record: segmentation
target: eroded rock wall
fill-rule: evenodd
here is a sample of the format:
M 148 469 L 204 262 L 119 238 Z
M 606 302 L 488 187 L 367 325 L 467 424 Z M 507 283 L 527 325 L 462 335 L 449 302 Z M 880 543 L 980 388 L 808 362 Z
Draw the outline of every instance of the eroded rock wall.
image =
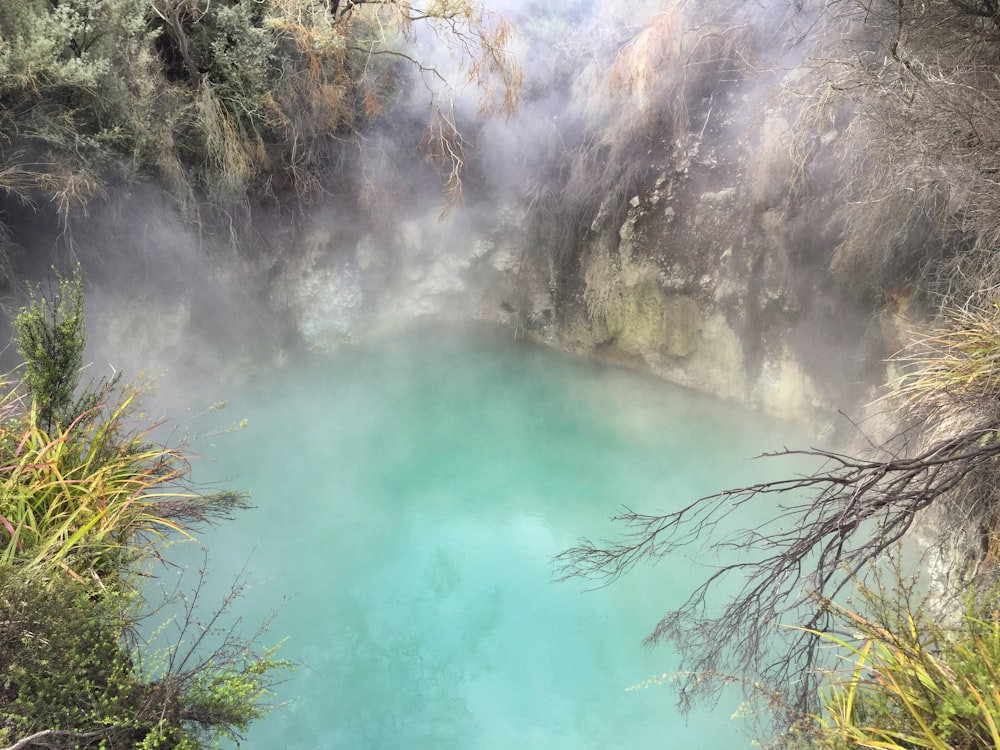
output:
M 417 320 L 489 319 L 504 322 L 515 332 L 577 354 L 650 371 L 670 381 L 824 430 L 837 409 L 851 410 L 882 376 L 883 330 L 873 318 L 873 303 L 863 292 L 836 284 L 827 268 L 839 235 L 830 198 L 797 194 L 787 118 L 775 103 L 747 120 L 744 103 L 731 91 L 728 101 L 707 103 L 684 138 L 653 143 L 644 160 L 643 179 L 629 199 L 623 223 L 602 206 L 591 219 L 569 260 L 557 261 L 529 243 L 530 208 L 516 205 L 503 206 L 489 219 L 446 226 L 430 218 L 401 221 L 388 233 L 368 233 L 346 248 L 329 229 L 316 229 L 305 238 L 300 252 L 271 285 L 274 304 L 292 310 L 307 347 L 320 350 Z M 822 136 L 832 145 L 839 135 L 833 129 Z
M 828 268 L 838 240 L 834 191 L 799 182 L 789 121 L 796 116 L 781 99 L 781 80 L 771 80 L 769 86 L 755 89 L 753 114 L 739 86 L 719 87 L 692 113 L 689 130 L 677 137 L 651 139 L 643 160 L 642 177 L 629 197 L 624 222 L 616 223 L 603 205 L 579 240 L 568 273 L 559 274 L 540 262 L 531 267 L 535 276 L 548 274 L 549 296 L 539 297 L 540 280 L 527 281 L 536 291 L 522 295 L 521 325 L 539 339 L 577 353 L 648 370 L 668 380 L 824 430 L 838 409 L 852 410 L 883 377 L 882 358 L 888 355 L 870 291 L 835 281 Z M 832 161 L 841 135 L 831 122 L 829 130 L 816 136 Z M 823 179 L 836 180 L 836 164 L 832 163 Z

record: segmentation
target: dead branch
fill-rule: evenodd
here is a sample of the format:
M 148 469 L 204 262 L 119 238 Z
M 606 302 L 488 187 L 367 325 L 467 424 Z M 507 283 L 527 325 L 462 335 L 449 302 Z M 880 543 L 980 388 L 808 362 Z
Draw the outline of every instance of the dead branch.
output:
M 100 737 L 106 738 L 111 732 L 110 728 L 85 732 L 80 732 L 69 730 L 43 730 L 24 737 L 13 744 L 0 750 L 23 750 L 27 748 L 38 747 L 50 748 L 63 746 L 60 744 L 53 744 L 56 740 L 64 742 L 96 739 Z
M 687 675 L 681 682 L 681 706 L 688 707 L 694 697 L 716 698 L 723 684 L 715 675 L 745 674 L 747 681 L 786 688 L 790 712 L 807 711 L 815 699 L 822 657 L 818 637 L 804 630 L 781 628 L 790 624 L 822 632 L 833 625 L 827 603 L 845 592 L 872 563 L 888 552 L 911 527 L 917 514 L 973 477 L 994 471 L 1000 451 L 995 429 L 972 429 L 908 455 L 907 434 L 881 447 L 873 458 L 859 458 L 823 449 L 787 450 L 765 455 L 818 460 L 823 464 L 810 474 L 727 490 L 695 500 L 680 510 L 660 515 L 640 514 L 627 508 L 615 518 L 628 529 L 620 541 L 596 543 L 587 540 L 555 557 L 557 579 L 581 577 L 607 585 L 641 562 L 654 562 L 700 545 L 703 559 L 739 556 L 738 562 L 720 563 L 679 608 L 664 615 L 646 643 L 672 642 L 678 649 Z M 778 496 L 773 520 L 761 527 L 719 535 L 720 524 L 748 505 L 768 501 Z M 735 586 L 739 592 L 719 611 L 715 595 Z

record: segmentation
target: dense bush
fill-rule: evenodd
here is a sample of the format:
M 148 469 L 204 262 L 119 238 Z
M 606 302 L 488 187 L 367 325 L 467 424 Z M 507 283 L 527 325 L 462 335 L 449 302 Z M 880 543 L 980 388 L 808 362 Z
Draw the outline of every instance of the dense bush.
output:
M 364 154 L 364 142 L 355 136 L 393 102 L 403 101 L 408 90 L 427 91 L 433 105 L 425 141 L 432 149 L 442 123 L 451 121 L 450 90 L 430 59 L 421 61 L 412 42 L 415 24 L 430 26 L 442 45 L 466 62 L 468 76 L 483 89 L 487 106 L 509 111 L 515 104 L 520 75 L 506 50 L 512 31 L 506 20 L 486 13 L 475 1 L 425 4 L 393 2 L 351 4 L 349 11 L 335 16 L 323 0 L 218 0 L 30 0 L 0 7 L 0 188 L 25 200 L 52 200 L 65 222 L 108 190 L 107 183 L 149 176 L 163 184 L 188 218 L 199 219 L 220 209 L 231 224 L 235 210 L 261 200 L 308 201 L 329 190 L 342 192 L 351 179 L 344 166 L 345 154 Z M 447 179 L 461 160 L 441 164 Z

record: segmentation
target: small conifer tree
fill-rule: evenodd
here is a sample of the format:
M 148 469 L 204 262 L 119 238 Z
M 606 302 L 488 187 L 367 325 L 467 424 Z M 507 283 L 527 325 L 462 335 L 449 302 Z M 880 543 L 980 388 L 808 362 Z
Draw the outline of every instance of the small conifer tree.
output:
M 46 300 L 37 288 L 31 291 L 30 303 L 21 309 L 14 321 L 18 349 L 25 362 L 25 372 L 23 380 L 37 412 L 38 423 L 49 430 L 57 424 L 66 424 L 76 416 L 74 395 L 79 381 L 81 364 L 86 341 L 81 274 L 78 268 L 70 278 L 58 277 L 58 292 L 53 300 Z

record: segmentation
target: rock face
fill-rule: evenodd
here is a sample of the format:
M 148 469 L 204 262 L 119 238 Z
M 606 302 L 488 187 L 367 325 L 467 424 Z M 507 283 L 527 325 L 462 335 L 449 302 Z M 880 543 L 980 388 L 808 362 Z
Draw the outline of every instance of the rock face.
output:
M 671 381 L 822 429 L 835 408 L 850 409 L 882 375 L 880 361 L 901 339 L 906 296 L 884 320 L 875 319 L 871 291 L 836 282 L 828 269 L 841 233 L 832 188 L 838 182 L 836 156 L 850 117 L 816 117 L 802 127 L 800 102 L 780 96 L 784 87 L 805 74 L 780 50 L 779 33 L 796 40 L 820 0 L 793 3 L 649 2 L 577 3 L 547 10 L 553 23 L 524 19 L 536 46 L 525 54 L 538 78 L 527 82 L 520 119 L 497 126 L 469 126 L 466 203 L 441 223 L 437 184 L 423 154 L 398 157 L 405 163 L 384 165 L 392 197 L 360 217 L 346 191 L 308 217 L 260 202 L 249 216 L 261 248 L 225 246 L 245 238 L 231 229 L 220 247 L 202 239 L 202 227 L 150 185 L 132 185 L 76 232 L 71 255 L 84 257 L 92 279 L 104 279 L 106 308 L 95 314 L 108 352 L 135 351 L 134 360 L 205 369 L 269 367 L 297 347 L 320 351 L 417 321 L 493 320 L 508 324 L 513 332 L 571 352 L 649 371 Z M 47 220 L 25 218 L 39 248 L 58 246 L 59 223 L 50 208 Z M 415 125 L 399 113 L 372 137 L 413 139 Z M 28 278 L 44 277 L 50 261 L 25 256 Z
M 305 347 L 313 351 L 328 351 L 361 338 L 427 321 L 464 321 L 476 317 L 483 291 L 475 278 L 486 258 L 500 270 L 506 263 L 486 230 L 471 227 L 460 220 L 452 224 L 441 223 L 433 214 L 394 221 L 389 228 L 377 228 L 360 234 L 348 244 L 334 231 L 325 227 L 314 228 L 297 241 L 298 249 L 288 254 L 292 260 L 283 265 L 271 283 L 271 304 L 292 314 Z
M 602 207 L 581 239 L 571 272 L 547 279 L 553 294 L 541 301 L 536 293 L 521 296 L 534 302 L 520 311 L 527 329 L 540 339 L 570 351 L 648 370 L 666 379 L 823 430 L 835 408 L 851 408 L 880 377 L 881 335 L 870 323 L 873 308 L 858 291 L 837 285 L 826 269 L 838 236 L 831 202 L 819 196 L 807 201 L 797 195 L 786 122 L 777 106 L 749 122 L 742 115 L 747 104 L 732 95 L 692 118 L 700 131 L 669 142 L 654 143 L 648 154 L 644 177 L 629 198 L 625 221 L 617 226 L 607 218 L 614 213 Z M 833 130 L 824 136 L 833 144 L 838 134 Z
M 747 70 L 746 49 L 771 50 L 771 18 L 750 10 L 742 26 L 725 10 L 715 22 L 686 16 L 691 8 L 679 5 L 653 19 L 627 46 L 612 45 L 609 58 L 568 67 L 565 97 L 540 94 L 512 127 L 508 151 L 481 172 L 513 182 L 511 188 L 484 187 L 444 224 L 404 206 L 393 209 L 390 222 L 345 236 L 335 221 L 302 236 L 272 281 L 271 298 L 277 308 L 290 312 L 307 347 L 319 350 L 416 320 L 484 318 L 508 323 L 515 332 L 577 354 L 647 370 L 665 379 L 823 430 L 837 409 L 852 410 L 885 375 L 882 363 L 899 321 L 877 321 L 874 289 L 836 280 L 829 268 L 843 229 L 838 223 L 838 156 L 850 116 L 813 117 L 803 129 L 801 101 L 782 94 L 805 75 L 784 58 Z
M 747 103 L 734 88 L 707 101 L 691 116 L 691 130 L 680 137 L 650 141 L 634 191 L 621 212 L 612 206 L 617 196 L 607 196 L 567 258 L 556 260 L 534 245 L 527 228 L 540 220 L 525 205 L 469 206 L 446 224 L 433 217 L 407 217 L 382 230 L 366 232 L 347 245 L 332 228 L 319 227 L 307 233 L 271 285 L 272 302 L 292 314 L 306 346 L 317 351 L 419 320 L 463 320 L 483 318 L 505 322 L 517 333 L 578 354 L 649 371 L 668 380 L 823 430 L 837 408 L 851 409 L 881 377 L 882 335 L 862 294 L 836 284 L 827 269 L 838 236 L 834 207 L 821 191 L 805 200 L 792 159 L 787 114 L 775 103 L 762 104 L 756 117 L 746 118 Z M 819 138 L 830 147 L 839 133 L 832 127 Z

